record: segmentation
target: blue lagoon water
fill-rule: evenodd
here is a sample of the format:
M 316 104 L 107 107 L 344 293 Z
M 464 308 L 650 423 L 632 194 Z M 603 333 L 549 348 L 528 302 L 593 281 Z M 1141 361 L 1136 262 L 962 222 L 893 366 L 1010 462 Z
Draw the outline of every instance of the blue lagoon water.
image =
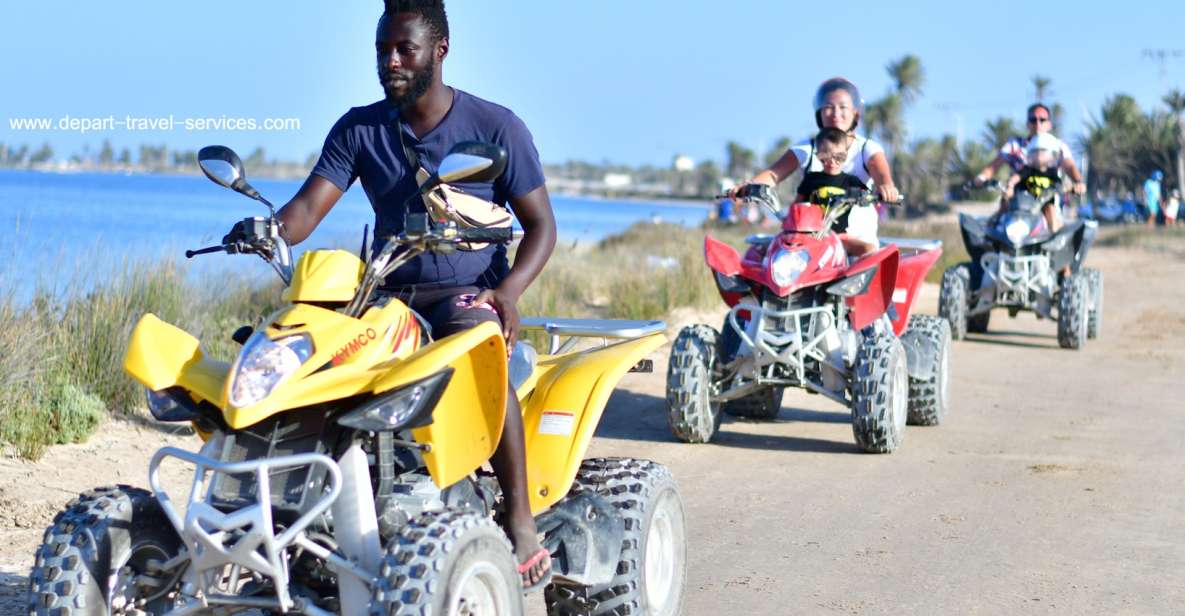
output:
M 19 295 L 54 278 L 103 273 L 126 259 L 134 260 L 171 258 L 184 261 L 184 249 L 214 245 L 239 218 L 266 214 L 264 206 L 218 186 L 201 176 L 136 175 L 86 173 L 62 174 L 0 170 L 0 264 L 0 285 L 19 288 Z M 621 231 L 635 223 L 655 219 L 690 226 L 700 224 L 709 210 L 693 204 L 630 202 L 553 195 L 552 200 L 561 241 L 587 244 Z M 331 246 L 359 250 L 364 225 L 373 225 L 373 213 L 362 189 L 354 185 L 300 248 Z M 194 258 L 195 271 L 216 272 L 222 269 L 266 273 L 271 270 L 255 258 L 217 254 Z M 296 193 L 301 181 L 252 180 L 252 184 L 278 207 Z

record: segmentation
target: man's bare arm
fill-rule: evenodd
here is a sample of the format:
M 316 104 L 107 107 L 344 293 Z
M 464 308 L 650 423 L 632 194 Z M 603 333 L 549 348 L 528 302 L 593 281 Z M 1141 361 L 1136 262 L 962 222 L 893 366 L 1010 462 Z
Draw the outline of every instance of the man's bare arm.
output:
M 295 245 L 305 240 L 341 197 L 344 193 L 328 180 L 318 175 L 310 175 L 292 199 L 280 209 L 277 215 L 283 226 L 282 236 L 291 245 Z
M 540 187 L 510 201 L 510 205 L 524 231 L 524 235 L 516 253 L 514 262 L 509 273 L 497 289 L 485 290 L 473 300 L 475 305 L 487 302 L 493 303 L 500 315 L 509 349 L 515 341 L 519 327 L 519 317 L 516 305 L 526 289 L 543 269 L 553 250 L 556 240 L 556 229 L 554 217 L 546 187 Z

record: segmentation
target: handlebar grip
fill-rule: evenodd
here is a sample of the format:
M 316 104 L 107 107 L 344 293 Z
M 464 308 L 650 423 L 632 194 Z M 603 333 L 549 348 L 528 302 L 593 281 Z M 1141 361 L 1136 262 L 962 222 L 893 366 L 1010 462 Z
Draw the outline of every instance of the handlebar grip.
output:
M 196 250 L 186 250 L 185 255 L 187 259 L 200 255 L 224 251 L 226 246 L 219 245 L 217 246 L 213 246 Z
M 492 228 L 476 228 L 459 230 L 458 237 L 461 241 L 472 242 L 509 243 L 514 240 L 515 235 L 513 227 L 494 227 Z

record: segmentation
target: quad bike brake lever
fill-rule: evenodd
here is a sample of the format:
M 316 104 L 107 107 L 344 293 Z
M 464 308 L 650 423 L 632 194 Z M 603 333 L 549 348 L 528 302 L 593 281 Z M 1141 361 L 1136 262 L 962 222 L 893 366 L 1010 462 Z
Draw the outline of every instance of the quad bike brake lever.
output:
M 228 251 L 227 246 L 219 245 L 217 246 L 213 246 L 196 250 L 186 250 L 185 255 L 188 260 L 195 256 L 219 252 Z

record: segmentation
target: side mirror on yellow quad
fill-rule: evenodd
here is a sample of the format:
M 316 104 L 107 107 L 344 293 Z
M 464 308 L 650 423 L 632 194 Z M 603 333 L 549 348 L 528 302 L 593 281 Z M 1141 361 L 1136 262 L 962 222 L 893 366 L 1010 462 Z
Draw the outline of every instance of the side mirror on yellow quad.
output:
M 421 187 L 421 193 L 428 192 L 443 183 L 463 181 L 476 182 L 488 182 L 496 178 L 504 171 L 507 161 L 507 154 L 504 148 L 494 144 L 475 141 L 467 141 L 456 144 L 443 159 L 436 174 L 430 177 Z
M 218 184 L 265 204 L 274 218 L 274 207 L 265 198 L 245 180 L 245 170 L 242 161 L 234 151 L 226 146 L 213 145 L 204 147 L 198 152 L 198 160 L 199 166 L 203 172 L 209 179 Z

